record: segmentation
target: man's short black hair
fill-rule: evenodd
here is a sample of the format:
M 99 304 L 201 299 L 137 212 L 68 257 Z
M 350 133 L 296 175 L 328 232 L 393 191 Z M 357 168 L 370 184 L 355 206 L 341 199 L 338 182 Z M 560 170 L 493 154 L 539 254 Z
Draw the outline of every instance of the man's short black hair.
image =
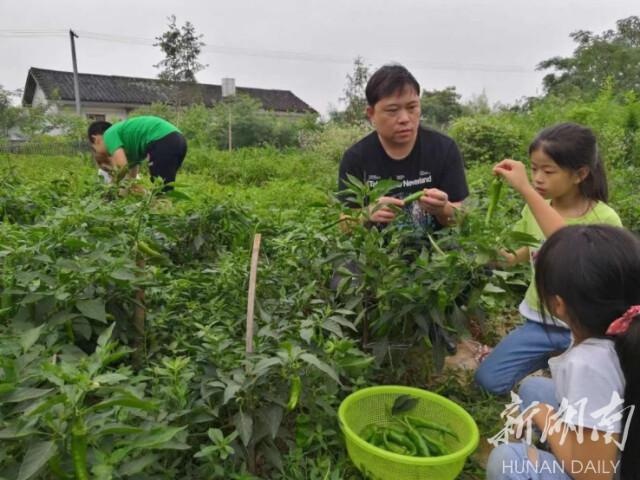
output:
M 112 126 L 110 122 L 99 120 L 100 121 L 95 121 L 90 124 L 88 128 L 88 138 L 91 143 L 93 143 L 93 135 L 103 135 L 106 130 Z
M 365 90 L 368 105 L 372 107 L 381 99 L 392 95 L 397 92 L 401 92 L 407 86 L 415 90 L 418 95 L 420 94 L 420 88 L 419 84 L 415 78 L 404 66 L 397 64 L 389 64 L 381 67 L 370 77 Z

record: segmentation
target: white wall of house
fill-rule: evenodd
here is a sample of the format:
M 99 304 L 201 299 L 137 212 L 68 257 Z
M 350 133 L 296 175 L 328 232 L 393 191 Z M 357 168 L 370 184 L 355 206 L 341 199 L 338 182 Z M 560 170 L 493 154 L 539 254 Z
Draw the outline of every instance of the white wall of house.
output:
M 81 106 L 81 111 L 83 115 L 96 117 L 94 116 L 104 115 L 106 121 L 113 123 L 128 118 L 129 113 L 133 108 L 121 105 L 106 105 L 87 103 L 83 103 Z M 65 105 L 65 109 L 70 109 L 75 112 L 75 104 L 72 103 Z
M 41 88 L 40 86 L 36 86 L 36 87 L 33 98 L 32 105 L 34 106 L 38 106 L 49 103 L 48 102 L 46 96 L 44 92 Z
M 83 115 L 104 115 L 107 121 L 114 122 L 128 118 L 128 113 L 136 106 L 124 105 L 108 105 L 92 103 L 83 103 L 81 106 L 81 111 Z M 48 99 L 41 87 L 37 84 L 34 94 L 32 106 L 49 105 L 49 113 L 55 113 L 59 110 L 52 100 Z M 59 101 L 58 103 L 64 111 L 75 111 L 75 102 Z

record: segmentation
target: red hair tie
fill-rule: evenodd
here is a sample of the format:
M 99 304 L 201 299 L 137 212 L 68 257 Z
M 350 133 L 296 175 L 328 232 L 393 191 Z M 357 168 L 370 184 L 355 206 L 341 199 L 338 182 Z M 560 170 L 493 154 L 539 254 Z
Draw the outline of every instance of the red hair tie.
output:
M 617 335 L 622 335 L 626 333 L 632 321 L 636 316 L 640 314 L 640 305 L 634 305 L 629 308 L 623 315 L 612 322 L 609 326 L 606 332 L 606 335 L 616 336 Z

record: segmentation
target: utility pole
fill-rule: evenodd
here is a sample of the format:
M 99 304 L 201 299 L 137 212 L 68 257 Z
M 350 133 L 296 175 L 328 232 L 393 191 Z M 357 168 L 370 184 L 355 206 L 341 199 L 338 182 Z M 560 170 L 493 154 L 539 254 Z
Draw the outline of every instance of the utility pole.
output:
M 231 114 L 231 105 L 228 105 L 228 150 L 232 152 L 232 133 Z
M 77 65 L 75 46 L 74 38 L 78 38 L 78 35 L 70 29 L 69 31 L 71 46 L 73 68 L 73 72 L 74 90 L 75 98 L 76 114 L 79 115 L 81 114 L 81 105 L 79 89 L 79 85 Z
M 231 113 L 232 106 L 232 102 L 233 98 L 226 98 L 235 96 L 236 91 L 235 84 L 235 80 L 232 78 L 222 78 L 221 92 L 222 100 L 226 102 L 227 106 L 228 136 L 228 148 L 230 152 L 232 149 L 232 111 Z

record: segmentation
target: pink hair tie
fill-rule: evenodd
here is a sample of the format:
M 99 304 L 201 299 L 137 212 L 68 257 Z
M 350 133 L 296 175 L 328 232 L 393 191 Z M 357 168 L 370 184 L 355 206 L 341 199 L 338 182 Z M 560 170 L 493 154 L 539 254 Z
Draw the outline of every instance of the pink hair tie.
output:
M 606 335 L 616 336 L 617 335 L 622 335 L 626 333 L 632 321 L 636 316 L 640 314 L 640 305 L 634 305 L 629 308 L 623 315 L 612 322 L 609 326 L 606 332 Z

